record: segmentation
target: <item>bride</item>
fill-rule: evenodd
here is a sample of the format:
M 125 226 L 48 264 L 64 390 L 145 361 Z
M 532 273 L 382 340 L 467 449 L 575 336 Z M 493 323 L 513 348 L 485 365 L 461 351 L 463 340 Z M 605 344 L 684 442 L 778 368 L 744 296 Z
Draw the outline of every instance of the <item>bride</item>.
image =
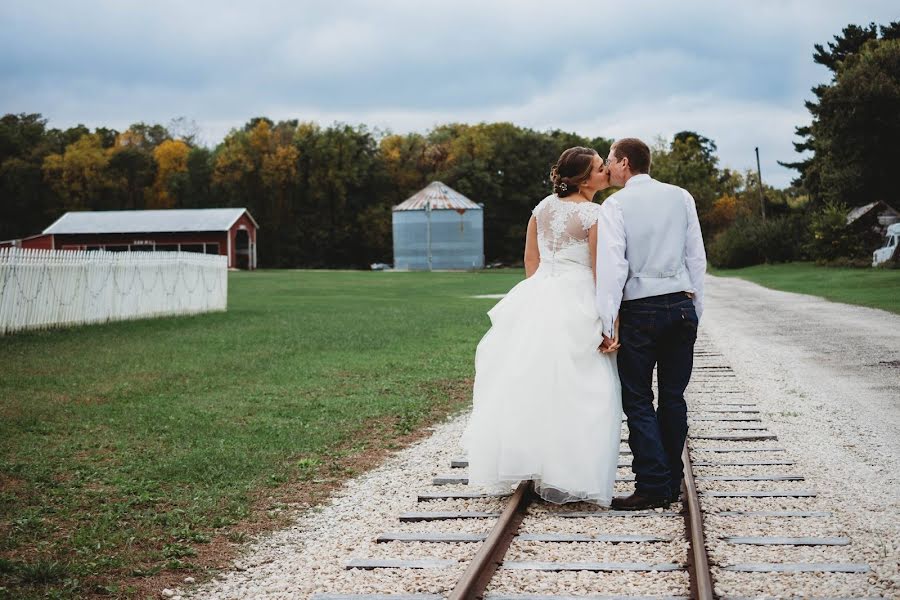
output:
M 595 269 L 598 205 L 592 202 L 595 193 L 609 186 L 609 174 L 596 150 L 577 146 L 564 151 L 550 173 L 554 192 L 536 206 L 527 228 L 525 247 L 525 278 L 488 312 L 492 325 L 476 349 L 473 411 L 461 440 L 469 458 L 469 484 L 507 490 L 525 480 L 533 480 L 536 493 L 549 502 L 586 501 L 608 507 L 612 497 L 619 452 L 621 421 L 621 393 L 615 354 L 598 352 L 602 339 L 602 327 L 595 305 Z

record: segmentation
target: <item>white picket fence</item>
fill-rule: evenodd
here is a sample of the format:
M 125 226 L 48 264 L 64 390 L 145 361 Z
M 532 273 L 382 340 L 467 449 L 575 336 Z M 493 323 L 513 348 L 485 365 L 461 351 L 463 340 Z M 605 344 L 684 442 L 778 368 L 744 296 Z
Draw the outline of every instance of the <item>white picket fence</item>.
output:
M 0 335 L 27 329 L 45 328 L 172 315 L 180 315 L 227 310 L 227 257 L 186 252 L 128 252 L 40 250 L 14 248 L 0 248 Z

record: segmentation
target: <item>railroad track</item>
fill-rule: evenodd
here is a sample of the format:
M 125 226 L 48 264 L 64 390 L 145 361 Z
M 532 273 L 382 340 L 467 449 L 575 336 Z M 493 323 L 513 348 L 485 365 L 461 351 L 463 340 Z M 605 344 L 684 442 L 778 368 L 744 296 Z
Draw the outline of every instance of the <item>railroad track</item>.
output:
M 399 570 L 420 569 L 423 574 L 451 569 L 462 571 L 451 587 L 445 577 L 432 584 L 425 575 L 408 594 L 350 593 L 319 593 L 313 600 L 423 600 L 488 598 L 492 600 L 560 600 L 581 597 L 673 600 L 695 598 L 699 600 L 766 597 L 866 597 L 851 590 L 863 589 L 868 565 L 845 560 L 839 549 L 846 549 L 852 541 L 839 535 L 803 534 L 804 523 L 821 527 L 832 515 L 815 504 L 817 495 L 795 471 L 789 453 L 763 425 L 758 406 L 743 399 L 744 392 L 723 356 L 701 340 L 695 354 L 695 369 L 688 395 L 690 430 L 683 456 L 685 467 L 681 501 L 666 509 L 643 511 L 610 511 L 582 504 L 557 506 L 535 499 L 527 482 L 510 494 L 492 494 L 468 489 L 464 459 L 451 460 L 448 473 L 433 477 L 431 490 L 417 494 L 416 501 L 423 509 L 434 503 L 442 510 L 418 510 L 397 515 L 398 531 L 386 531 L 376 538 L 403 557 L 353 558 L 345 568 L 378 572 L 385 578 Z M 616 494 L 626 494 L 634 489 L 624 422 Z M 411 557 L 404 547 L 413 547 L 423 555 Z M 839 531 L 840 523 L 825 528 Z

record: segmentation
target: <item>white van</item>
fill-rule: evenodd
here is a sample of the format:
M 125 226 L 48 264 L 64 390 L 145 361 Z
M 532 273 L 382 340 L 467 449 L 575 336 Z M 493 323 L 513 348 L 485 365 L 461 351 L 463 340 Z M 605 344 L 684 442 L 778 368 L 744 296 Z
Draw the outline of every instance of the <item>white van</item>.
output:
M 873 261 L 872 266 L 876 266 L 885 262 L 894 257 L 897 252 L 897 248 L 900 243 L 900 223 L 895 223 L 888 227 L 884 246 L 874 251 L 873 256 Z

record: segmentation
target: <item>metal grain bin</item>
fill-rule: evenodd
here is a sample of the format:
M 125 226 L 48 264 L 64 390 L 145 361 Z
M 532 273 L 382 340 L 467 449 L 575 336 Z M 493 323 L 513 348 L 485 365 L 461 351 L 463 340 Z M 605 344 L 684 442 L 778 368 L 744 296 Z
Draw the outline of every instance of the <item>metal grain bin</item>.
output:
M 394 268 L 399 270 L 468 269 L 479 269 L 484 267 L 483 208 L 443 183 L 435 181 L 393 209 Z

